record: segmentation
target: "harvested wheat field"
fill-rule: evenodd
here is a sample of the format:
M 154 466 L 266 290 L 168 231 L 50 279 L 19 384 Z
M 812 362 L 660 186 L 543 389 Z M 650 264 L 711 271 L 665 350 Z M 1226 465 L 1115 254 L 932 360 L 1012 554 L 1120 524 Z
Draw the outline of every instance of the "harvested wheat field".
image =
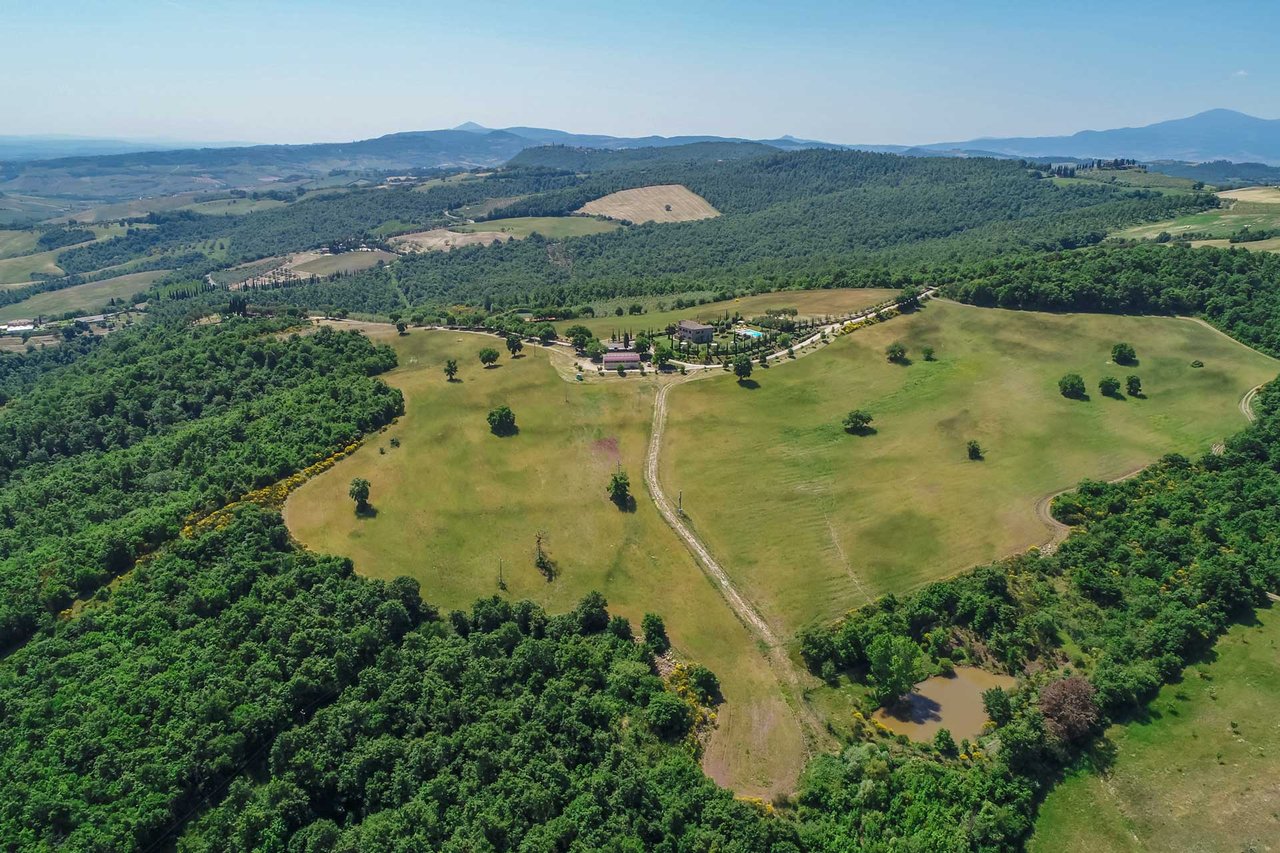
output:
M 619 191 L 587 203 L 577 212 L 637 223 L 650 222 L 680 222 L 718 217 L 720 213 L 709 202 L 682 185 L 660 185 Z
M 1280 204 L 1280 187 L 1270 186 L 1256 186 L 1221 192 L 1217 193 L 1220 198 L 1246 202 Z
M 453 248 L 475 244 L 489 245 L 495 241 L 504 242 L 509 239 L 513 239 L 512 235 L 495 231 L 460 232 L 442 228 L 406 234 L 393 238 L 390 243 L 398 249 L 409 252 L 434 251 L 448 251 Z

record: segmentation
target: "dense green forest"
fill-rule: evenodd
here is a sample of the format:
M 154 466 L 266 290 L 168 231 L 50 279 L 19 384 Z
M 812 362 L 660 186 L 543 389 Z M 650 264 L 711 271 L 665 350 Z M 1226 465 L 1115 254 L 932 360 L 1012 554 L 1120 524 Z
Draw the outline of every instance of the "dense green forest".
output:
M 594 299 L 723 287 L 746 290 L 892 283 L 901 270 L 927 271 L 1006 253 L 1071 248 L 1100 242 L 1109 230 L 1126 223 L 1163 218 L 1218 203 L 1212 196 L 1175 196 L 1096 185 L 1058 187 L 1013 161 L 910 158 L 857 152 L 812 151 L 712 164 L 671 162 L 591 175 L 567 189 L 536 194 L 494 212 L 492 216 L 562 214 L 595 197 L 624 188 L 659 183 L 683 183 L 704 196 L 726 215 L 698 222 L 651 224 L 565 241 L 534 239 L 410 256 L 386 271 L 366 271 L 334 286 L 330 282 L 306 283 L 273 290 L 267 299 L 305 308 L 336 308 L 381 314 L 398 294 L 404 305 L 575 306 Z M 387 274 L 395 276 L 395 289 L 388 289 Z
M 903 273 L 933 272 L 1000 255 L 1068 249 L 1095 244 L 1117 227 L 1178 216 L 1218 204 L 1207 194 L 1165 195 L 1148 190 L 1093 184 L 1057 185 L 1032 164 L 996 159 L 916 158 L 866 152 L 815 150 L 786 153 L 735 143 L 702 144 L 608 152 L 554 147 L 530 150 L 506 169 L 409 188 L 356 189 L 315 195 L 279 208 L 236 216 L 174 211 L 137 219 L 123 236 L 66 249 L 56 259 L 67 275 L 1 296 L 6 302 L 78 283 L 99 269 L 173 268 L 157 291 L 172 299 L 201 293 L 206 274 L 224 266 L 323 246 L 381 245 L 389 234 L 456 223 L 463 210 L 486 201 L 479 219 L 568 215 L 588 201 L 621 189 L 668 183 L 684 184 L 720 209 L 722 217 L 696 222 L 640 225 L 604 234 L 559 240 L 535 239 L 413 255 L 392 264 L 393 269 L 272 284 L 269 301 L 311 310 L 342 310 L 382 315 L 403 308 L 437 310 L 458 304 L 504 308 L 520 305 L 567 307 L 610 297 L 727 288 L 735 291 L 890 283 Z
M 1280 355 L 1280 256 L 1271 253 L 1206 247 L 1197 249 L 1175 245 L 1143 245 L 1128 247 L 1097 247 L 1084 250 L 995 260 L 961 270 L 947 287 L 949 297 L 981 305 L 1048 310 L 1073 310 L 1136 313 L 1199 314 L 1234 337 L 1274 355 Z
M 709 782 L 680 742 L 692 716 L 688 702 L 662 690 L 648 648 L 630 641 L 630 628 L 595 595 L 570 614 L 549 617 L 533 605 L 484 601 L 442 623 L 407 578 L 385 583 L 356 578 L 348 561 L 297 552 L 278 517 L 247 507 L 226 528 L 166 548 L 105 600 L 28 642 L 0 665 L 0 710 L 11 723 L 0 730 L 0 834 L 11 849 L 140 850 L 183 832 L 183 850 L 554 849 L 799 849 L 773 843 L 794 833 Z
M 117 333 L 99 343 L 74 346 L 63 355 L 41 353 L 0 359 L 15 395 L 0 415 L 0 646 L 23 639 L 78 596 L 92 595 L 108 579 L 128 569 L 137 557 L 174 538 L 187 515 L 216 508 L 313 464 L 401 413 L 401 394 L 371 377 L 395 365 L 394 353 L 355 333 L 322 332 L 306 337 L 275 337 L 295 321 L 228 319 L 221 324 L 193 329 L 157 324 Z

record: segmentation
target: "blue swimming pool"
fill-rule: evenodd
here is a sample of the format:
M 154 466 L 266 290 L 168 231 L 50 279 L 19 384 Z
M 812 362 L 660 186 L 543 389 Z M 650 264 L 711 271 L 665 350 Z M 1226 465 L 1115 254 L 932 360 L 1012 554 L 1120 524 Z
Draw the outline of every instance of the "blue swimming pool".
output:
M 737 335 L 754 338 L 759 338 L 763 337 L 763 333 L 757 330 L 751 329 L 737 329 Z

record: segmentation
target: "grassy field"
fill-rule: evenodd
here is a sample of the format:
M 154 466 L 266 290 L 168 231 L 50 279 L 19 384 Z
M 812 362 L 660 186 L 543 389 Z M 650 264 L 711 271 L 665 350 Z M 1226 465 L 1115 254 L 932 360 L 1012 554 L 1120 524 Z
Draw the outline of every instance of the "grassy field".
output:
M 1113 758 L 1104 776 L 1084 770 L 1072 776 L 1051 792 L 1042 806 L 1029 849 L 1035 853 L 1174 850 L 1196 852 L 1270 850 L 1280 835 L 1280 806 L 1276 794 L 1276 780 L 1280 773 L 1280 730 L 1273 713 L 1280 704 L 1280 611 L 1260 611 L 1257 624 L 1237 626 L 1215 645 L 1213 661 L 1190 668 L 1181 683 L 1164 687 L 1153 703 L 1150 720 L 1112 728 L 1107 735 Z
M 36 249 L 39 233 L 33 230 L 0 230 L 0 259 L 10 258 L 28 254 Z
M 1219 193 L 1220 197 L 1237 201 L 1259 203 L 1280 204 L 1280 187 L 1270 186 L 1257 186 L 1238 189 Z
M 618 223 L 580 216 L 567 216 L 563 217 L 517 217 L 491 220 L 463 225 L 451 226 L 452 230 L 463 232 L 474 231 L 508 234 L 518 238 L 524 238 L 535 232 L 552 239 L 582 236 L 611 231 L 621 227 Z
M 127 299 L 144 290 L 169 271 L 160 270 L 128 274 L 59 290 L 38 294 L 20 302 L 0 307 L 0 321 L 41 316 L 57 316 L 69 311 L 75 311 L 81 314 L 94 314 L 106 307 L 110 299 Z
M 444 608 L 466 607 L 478 597 L 495 594 L 535 600 L 555 612 L 570 608 L 588 591 L 599 590 L 636 626 L 645 611 L 661 612 L 680 654 L 710 665 L 720 676 L 726 701 L 704 759 L 708 773 L 741 793 L 765 795 L 791 790 L 804 758 L 800 729 L 781 699 L 764 656 L 645 496 L 641 464 L 650 429 L 654 384 L 642 380 L 576 384 L 561 380 L 543 348 L 527 347 L 523 358 L 502 357 L 499 368 L 483 369 L 477 359 L 479 349 L 501 344 L 489 336 L 418 331 L 386 338 L 399 352 L 401 366 L 386 378 L 405 392 L 407 415 L 352 456 L 293 493 L 284 514 L 292 532 L 311 549 L 351 556 L 359 572 L 383 579 L 406 573 L 420 580 L 425 599 Z M 619 464 L 629 473 L 637 503 L 633 511 L 622 512 L 605 497 L 607 479 Z M 520 433 L 504 439 L 491 435 L 484 418 L 490 407 L 509 404 L 516 414 Z M 376 517 L 358 518 L 346 493 L 352 477 L 369 479 Z M 546 532 L 546 549 L 559 568 L 555 581 L 547 582 L 532 563 L 536 532 Z M 447 383 L 440 368 L 451 357 L 461 366 L 458 382 Z M 500 570 L 507 589 L 497 587 Z
M 1114 478 L 1171 451 L 1202 452 L 1244 424 L 1237 402 L 1248 389 L 1277 375 L 1280 365 L 1193 320 L 1000 311 L 935 301 L 918 313 L 857 331 L 813 356 L 755 372 L 756 388 L 742 387 L 727 375 L 689 384 L 670 393 L 670 430 L 661 473 L 667 493 L 683 492 L 684 509 L 709 546 L 768 620 L 785 633 L 837 615 L 886 592 L 900 592 L 1042 542 L 1049 536 L 1035 509 L 1037 499 L 1087 478 Z M 1109 399 L 1096 391 L 1101 376 L 1140 374 L 1147 399 Z M 1090 388 L 1090 401 L 1071 401 L 1060 396 L 1055 383 L 1065 372 L 1080 372 Z M 874 435 L 847 435 L 839 423 L 855 407 L 874 415 Z M 1133 369 L 1109 364 L 1111 345 L 1119 340 L 1133 343 L 1142 363 Z M 886 363 L 884 347 L 901 338 L 914 362 L 907 366 Z M 965 444 L 978 439 L 986 453 L 985 461 L 968 461 Z M 923 345 L 937 348 L 937 361 L 925 362 L 919 354 Z
M 292 270 L 300 275 L 306 276 L 310 275 L 325 276 L 340 272 L 355 272 L 376 266 L 380 262 L 390 262 L 398 257 L 394 254 L 380 250 L 365 252 L 347 252 L 334 255 L 322 255 L 309 260 L 302 260 L 291 265 Z
M 180 209 L 208 215 L 245 214 L 258 211 L 284 207 L 286 203 L 276 199 L 263 198 L 255 200 L 250 198 L 227 198 L 201 202 L 196 202 L 184 205 Z
M 57 256 L 72 247 L 61 247 L 53 250 L 10 257 L 0 260 L 0 286 L 25 283 L 32 280 L 32 273 L 44 273 L 58 276 L 62 271 L 55 263 Z M 124 228 L 117 225 L 109 226 L 93 226 L 91 230 L 95 233 L 97 241 L 124 234 Z M 19 245 L 22 239 L 16 235 L 24 232 L 0 232 L 11 236 L 7 239 L 10 245 Z M 35 248 L 34 240 L 29 247 Z
M 721 214 L 708 202 L 682 185 L 675 184 L 644 187 L 619 191 L 587 203 L 580 209 L 581 213 L 640 223 L 653 221 L 660 222 L 675 222 L 697 220 L 717 217 Z
M 845 315 L 884 301 L 894 296 L 898 291 L 872 288 L 856 289 L 786 291 L 748 296 L 725 301 L 712 302 L 683 309 L 666 309 L 641 299 L 616 301 L 593 306 L 598 316 L 554 323 L 560 332 L 572 325 L 585 325 L 597 336 L 604 339 L 629 331 L 633 334 L 650 330 L 661 330 L 683 318 L 708 321 L 737 313 L 749 318 L 775 308 L 797 308 L 801 318 Z M 624 308 L 632 302 L 644 305 L 648 310 L 644 314 L 616 316 L 611 309 L 616 306 Z M 667 304 L 676 297 L 665 297 Z
M 1247 192 L 1242 190 L 1220 193 L 1221 197 L 1231 202 L 1230 206 L 1200 212 L 1160 223 L 1138 226 L 1120 231 L 1113 235 L 1124 238 L 1154 238 L 1163 231 L 1175 236 L 1187 232 L 1202 233 L 1211 238 L 1226 238 L 1245 227 L 1256 229 L 1280 229 L 1280 206 L 1269 193 L 1240 195 Z M 1280 192 L 1274 188 L 1249 188 L 1258 190 Z M 1259 248 L 1246 244 L 1238 244 L 1246 248 Z

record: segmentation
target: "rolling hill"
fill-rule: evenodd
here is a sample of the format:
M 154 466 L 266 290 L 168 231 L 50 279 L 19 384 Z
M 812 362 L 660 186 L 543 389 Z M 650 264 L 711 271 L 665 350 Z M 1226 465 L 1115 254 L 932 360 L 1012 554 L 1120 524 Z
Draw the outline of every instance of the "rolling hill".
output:
M 1222 160 L 1280 165 L 1280 119 L 1268 120 L 1225 109 L 1212 109 L 1189 117 L 1159 122 L 1145 126 L 1104 130 L 1084 130 L 1068 136 L 989 138 L 922 146 L 927 149 L 980 149 L 1009 156 L 1030 157 L 1134 158 L 1141 160 L 1169 160 L 1199 162 Z

